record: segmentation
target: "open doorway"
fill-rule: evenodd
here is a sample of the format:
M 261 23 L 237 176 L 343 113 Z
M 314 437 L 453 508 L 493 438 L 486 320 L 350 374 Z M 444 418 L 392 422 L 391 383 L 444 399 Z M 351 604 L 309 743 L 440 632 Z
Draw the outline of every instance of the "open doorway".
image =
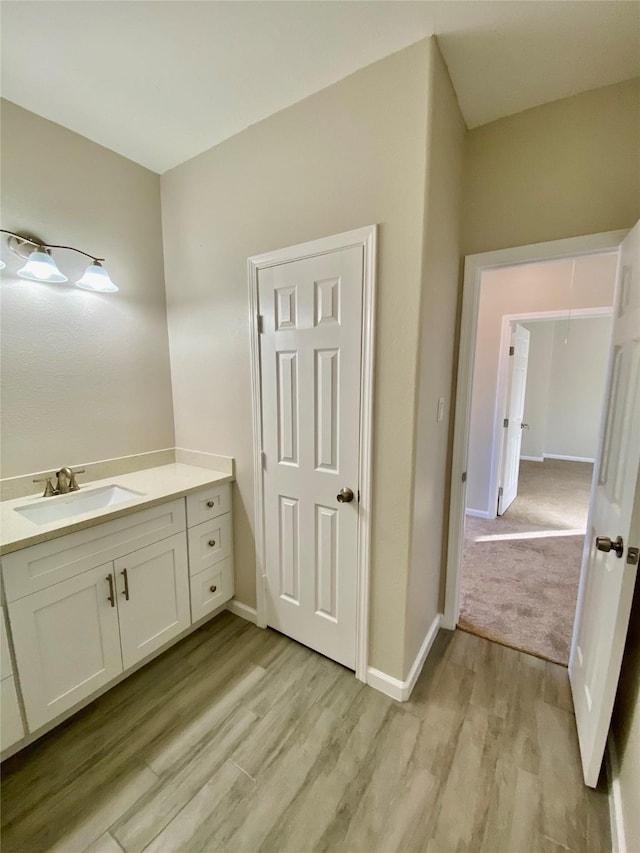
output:
M 471 407 L 477 343 L 480 332 L 478 317 L 483 275 L 517 264 L 526 272 L 531 263 L 618 252 L 610 351 L 608 360 L 606 390 L 590 492 L 587 533 L 583 538 L 581 569 L 568 672 L 585 783 L 595 788 L 599 777 L 619 676 L 638 565 L 640 504 L 640 382 L 640 221 L 629 231 L 603 233 L 467 256 L 465 263 L 453 446 L 445 605 L 441 626 L 452 630 L 458 625 L 467 491 L 469 447 L 474 435 L 471 425 Z M 584 382 L 589 383 L 589 372 L 585 370 Z
M 599 431 L 610 339 L 610 327 L 620 235 L 616 233 L 572 240 L 546 246 L 526 247 L 469 258 L 474 265 L 472 286 L 466 283 L 459 381 L 453 465 L 460 464 L 462 485 L 453 482 L 448 574 L 444 626 L 469 629 L 491 639 L 566 665 L 570 648 L 597 440 Z M 505 481 L 506 417 L 509 412 L 509 354 L 518 325 L 527 335 L 531 358 L 529 381 L 523 381 L 523 407 L 516 427 L 523 440 L 517 450 L 516 486 L 505 506 L 499 506 Z M 596 401 L 588 418 L 583 403 Z
M 496 381 L 496 420 L 491 446 L 474 445 L 481 458 L 469 457 L 470 494 L 484 497 L 482 459 L 493 459 L 496 467 L 489 466 L 487 510 L 467 509 L 463 550 L 459 628 L 566 666 L 568 662 L 593 473 L 602 411 L 611 333 L 611 308 L 605 304 L 597 308 L 574 308 L 570 314 L 561 310 L 502 315 L 502 329 Z M 572 300 L 579 304 L 588 299 L 612 303 L 615 280 L 615 254 L 582 258 L 577 277 L 573 263 Z M 568 264 L 545 265 L 542 281 L 537 282 L 537 264 L 527 272 L 527 286 L 537 284 L 536 302 L 544 302 L 545 279 L 562 288 Z M 487 401 L 476 392 L 482 380 L 482 366 L 474 373 L 471 424 L 481 422 Z M 490 363 L 479 345 L 476 360 Z M 502 307 L 508 306 L 514 294 L 503 296 Z

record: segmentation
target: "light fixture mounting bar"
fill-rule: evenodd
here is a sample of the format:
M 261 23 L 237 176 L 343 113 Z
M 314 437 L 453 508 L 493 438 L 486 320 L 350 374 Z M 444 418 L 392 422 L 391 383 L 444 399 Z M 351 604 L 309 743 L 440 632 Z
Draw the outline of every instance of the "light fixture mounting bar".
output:
M 62 249 L 76 252 L 97 262 L 103 262 L 106 258 L 101 258 L 74 247 L 54 244 L 49 244 L 38 240 L 38 238 L 33 236 L 21 234 L 5 229 L 0 229 L 0 232 L 7 234 L 24 244 L 32 245 L 36 248 L 53 249 Z M 21 257 L 26 257 L 16 250 L 16 247 L 9 244 L 13 251 Z

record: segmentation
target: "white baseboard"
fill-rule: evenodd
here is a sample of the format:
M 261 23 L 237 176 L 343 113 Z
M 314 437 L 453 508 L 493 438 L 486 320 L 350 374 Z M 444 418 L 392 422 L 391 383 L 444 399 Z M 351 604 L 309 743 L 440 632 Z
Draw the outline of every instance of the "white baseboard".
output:
M 521 461 L 544 462 L 544 456 L 533 456 L 521 455 L 520 458 Z
M 372 667 L 368 667 L 366 683 L 370 686 L 390 697 L 399 701 L 407 701 L 404 692 L 404 685 L 405 683 L 383 672 Z
M 233 599 L 227 603 L 227 610 L 240 617 L 255 624 L 257 623 L 257 613 L 256 609 L 234 599 Z
M 585 457 L 545 453 L 543 459 L 551 459 L 569 461 L 582 462 L 595 463 L 595 459 L 592 457 Z
M 429 652 L 438 632 L 442 616 L 437 614 L 427 632 L 422 644 L 405 681 L 401 681 L 383 672 L 372 667 L 367 668 L 367 684 L 388 696 L 401 702 L 406 702 L 409 698 L 421 672 Z
M 612 846 L 613 853 L 627 853 L 624 824 L 621 793 L 619 779 L 619 762 L 616 745 L 611 732 L 607 739 L 606 761 L 607 777 Z
M 442 616 L 437 613 L 429 628 L 408 675 L 407 679 L 405 683 L 407 692 L 406 699 L 408 699 L 417 681 L 435 639 L 438 633 Z
M 471 516 L 486 519 L 490 519 L 494 517 L 487 511 L 476 510 L 471 508 L 466 508 L 465 514 Z

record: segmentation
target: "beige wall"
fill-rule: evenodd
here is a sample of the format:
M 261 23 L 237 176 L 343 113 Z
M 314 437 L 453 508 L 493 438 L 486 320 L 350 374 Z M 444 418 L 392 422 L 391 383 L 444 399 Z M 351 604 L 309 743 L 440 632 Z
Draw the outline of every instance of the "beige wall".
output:
M 482 276 L 473 382 L 467 489 L 467 508 L 480 512 L 495 512 L 494 495 L 489 495 L 492 447 L 494 440 L 494 422 L 498 377 L 499 348 L 503 315 L 577 308 L 603 307 L 612 305 L 617 261 L 617 253 L 605 253 L 576 258 L 573 289 L 571 285 L 572 259 L 507 267 L 485 271 Z
M 463 227 L 464 254 L 474 253 L 630 227 L 640 218 L 640 80 L 636 79 L 547 104 L 479 127 L 467 133 Z
M 404 677 L 408 674 L 427 632 L 439 610 L 443 561 L 443 543 L 446 539 L 447 501 L 450 462 L 448 437 L 452 410 L 451 399 L 460 262 L 460 227 L 463 155 L 465 127 L 446 66 L 436 45 L 431 57 L 426 178 L 425 219 L 420 320 L 420 341 L 416 403 L 415 455 L 410 573 L 408 590 Z M 445 402 L 443 419 L 437 423 L 438 400 L 441 396 Z
M 598 442 L 611 338 L 611 317 L 585 317 L 570 322 L 567 329 L 567 321 L 559 321 L 555 323 L 545 448 L 548 455 L 571 456 L 594 459 L 598 449 Z
M 159 176 L 80 136 L 2 100 L 2 228 L 32 233 L 51 243 L 69 244 L 106 257 L 109 272 L 121 292 L 102 295 L 80 290 L 72 285 L 44 285 L 19 279 L 14 273 L 24 263 L 8 251 L 3 234 L 2 257 L 8 266 L 2 273 L 2 477 L 172 447 L 174 442 L 161 235 Z M 56 251 L 55 260 L 71 281 L 79 277 L 88 263 L 76 254 Z
M 253 450 L 249 347 L 249 312 L 246 264 L 249 256 L 362 226 L 380 223 L 374 429 L 374 489 L 370 664 L 400 679 L 403 675 L 412 475 L 413 427 L 423 224 L 430 41 L 423 41 L 365 69 L 254 126 L 162 176 L 163 221 L 177 445 L 234 456 L 237 463 L 234 528 L 237 597 L 247 604 L 256 605 L 253 523 Z
M 568 319 L 523 323 L 530 333 L 530 342 L 525 403 L 523 419 L 530 427 L 523 432 L 521 455 L 541 459 L 544 455 L 578 457 L 592 460 L 596 457 L 611 336 L 611 317 L 574 317 Z M 585 376 L 589 377 L 588 383 L 582 380 Z

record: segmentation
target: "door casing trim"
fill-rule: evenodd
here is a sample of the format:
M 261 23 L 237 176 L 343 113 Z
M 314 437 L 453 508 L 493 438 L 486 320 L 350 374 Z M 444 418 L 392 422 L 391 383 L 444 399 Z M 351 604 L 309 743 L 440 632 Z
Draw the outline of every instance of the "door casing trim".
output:
M 615 251 L 629 231 L 625 229 L 469 255 L 465 257 L 455 412 L 450 494 L 445 603 L 442 627 L 453 631 L 458 623 L 465 508 L 466 485 L 462 481 L 462 474 L 467 470 L 472 390 L 482 272 L 495 268 Z
M 262 269 L 358 246 L 363 248 L 363 289 L 361 342 L 359 457 L 359 487 L 360 494 L 357 537 L 356 646 L 356 678 L 363 682 L 367 680 L 368 655 L 372 503 L 373 421 L 377 224 L 254 256 L 248 258 L 251 374 L 254 460 L 254 507 L 257 611 L 256 622 L 259 627 L 266 627 L 264 496 L 261 381 L 258 317 L 258 275 Z

